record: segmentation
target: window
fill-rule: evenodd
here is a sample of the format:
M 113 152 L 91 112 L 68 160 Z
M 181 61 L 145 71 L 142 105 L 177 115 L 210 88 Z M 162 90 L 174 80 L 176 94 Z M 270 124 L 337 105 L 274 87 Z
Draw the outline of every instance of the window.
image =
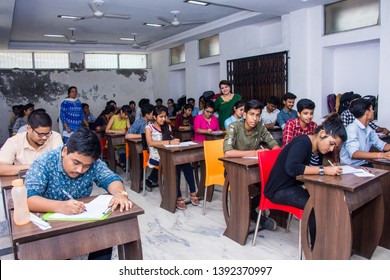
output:
M 325 34 L 330 34 L 338 32 L 376 25 L 380 24 L 380 0 L 346 0 L 324 6 L 325 20 Z
M 185 44 L 178 46 L 170 49 L 170 65 L 173 65 L 183 63 L 185 62 Z
M 31 69 L 33 68 L 33 64 L 32 53 L 30 52 L 0 52 L 0 68 L 7 69 L 19 68 L 22 69 Z
M 37 69 L 65 69 L 69 68 L 69 54 L 67 53 L 34 53 L 34 68 Z
M 215 35 L 210 37 L 199 40 L 199 58 L 205 58 L 207 57 L 219 55 L 219 35 Z
M 94 69 L 114 69 L 118 68 L 118 61 L 117 54 L 85 54 L 85 68 Z
M 145 55 L 131 54 L 119 54 L 119 68 L 124 69 L 143 69 L 147 68 L 147 56 Z

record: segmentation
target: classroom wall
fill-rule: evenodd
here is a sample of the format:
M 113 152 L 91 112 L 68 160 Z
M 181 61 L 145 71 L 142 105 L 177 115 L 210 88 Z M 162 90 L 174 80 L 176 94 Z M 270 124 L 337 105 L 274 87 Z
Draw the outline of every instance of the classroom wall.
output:
M 35 104 L 35 108 L 44 108 L 51 116 L 53 120 L 53 129 L 58 131 L 58 126 L 57 119 L 59 115 L 59 105 L 62 100 L 67 97 L 67 91 L 68 87 L 73 85 L 78 87 L 79 97 L 81 101 L 89 104 L 91 112 L 97 117 L 105 107 L 107 101 L 112 99 L 115 100 L 118 106 L 128 104 L 131 99 L 137 102 L 142 98 L 148 98 L 154 100 L 152 71 L 146 70 L 75 70 L 50 70 L 46 71 L 32 70 L 16 70 L 0 71 L 0 109 L 2 117 L 0 128 L 0 143 L 3 143 L 8 137 L 8 124 L 12 105 L 19 104 L 25 104 L 29 102 Z

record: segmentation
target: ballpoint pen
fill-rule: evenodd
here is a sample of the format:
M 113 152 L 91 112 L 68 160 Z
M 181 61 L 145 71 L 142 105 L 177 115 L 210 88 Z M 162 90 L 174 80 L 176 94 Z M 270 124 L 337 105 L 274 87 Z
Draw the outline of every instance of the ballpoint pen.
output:
M 328 163 L 332 166 L 334 167 L 335 165 L 329 160 L 328 159 Z
M 102 214 L 105 215 L 112 211 L 112 209 L 113 208 L 109 207 L 104 211 L 103 212 Z
M 62 192 L 71 200 L 75 200 L 77 202 L 68 192 L 63 189 L 62 188 Z M 85 210 L 84 208 L 84 212 L 87 212 L 86 208 Z
M 361 168 L 365 171 L 369 173 L 372 173 L 369 169 L 363 166 Z

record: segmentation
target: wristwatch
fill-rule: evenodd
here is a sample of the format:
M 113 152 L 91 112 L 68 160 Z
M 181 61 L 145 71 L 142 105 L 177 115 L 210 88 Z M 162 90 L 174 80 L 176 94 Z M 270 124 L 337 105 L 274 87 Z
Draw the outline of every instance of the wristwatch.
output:
M 125 191 L 119 191 L 118 193 L 122 195 L 123 196 L 128 199 L 128 193 Z
M 324 167 L 323 166 L 319 166 L 319 175 L 325 175 Z

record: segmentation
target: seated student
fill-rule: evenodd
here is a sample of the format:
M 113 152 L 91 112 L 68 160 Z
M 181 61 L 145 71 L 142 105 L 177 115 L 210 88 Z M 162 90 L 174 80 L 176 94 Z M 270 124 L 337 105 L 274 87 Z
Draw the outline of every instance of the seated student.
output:
M 136 119 L 136 105 L 135 101 L 131 100 L 129 103 L 130 109 L 131 107 L 131 113 L 129 117 L 130 123 L 131 126 L 135 121 Z
M 227 128 L 230 123 L 241 120 L 244 112 L 245 101 L 243 100 L 238 100 L 234 105 L 232 109 L 232 115 L 228 118 L 226 119 L 224 123 L 224 127 Z
M 188 103 L 193 106 L 192 115 L 194 117 L 198 115 L 200 110 L 199 109 L 199 108 L 195 106 L 195 99 L 193 98 L 188 98 L 187 100 L 187 104 Z
M 296 118 L 298 117 L 297 112 L 297 111 L 293 109 L 296 97 L 297 96 L 292 93 L 288 92 L 283 97 L 283 104 L 284 106 L 282 110 L 278 113 L 277 117 L 277 121 L 279 125 L 283 130 L 286 122 L 291 119 Z
M 50 117 L 47 113 L 39 111 L 34 111 L 30 116 L 28 120 L 27 130 L 24 132 L 18 133 L 14 136 L 8 139 L 0 150 L 0 175 L 17 175 L 20 170 L 29 169 L 32 162 L 47 151 L 51 150 L 63 145 L 62 138 L 60 134 L 52 130 L 52 121 Z
M 193 108 L 191 104 L 187 103 L 188 104 L 185 104 L 183 108 L 183 112 L 177 115 L 175 119 L 174 129 L 179 130 L 191 130 L 192 127 L 193 129 L 194 123 L 194 118 L 192 115 L 192 108 Z
M 280 111 L 278 108 L 280 106 L 280 102 L 279 98 L 275 96 L 271 96 L 269 99 L 265 108 L 262 112 L 261 117 L 261 121 L 265 126 L 268 129 L 273 129 L 277 121 L 277 115 L 278 115 Z
M 149 165 L 152 169 L 152 172 L 148 178 L 149 182 L 157 182 L 157 172 L 153 167 L 159 165 L 160 157 L 158 151 L 154 146 L 164 144 L 179 144 L 180 140 L 173 137 L 170 126 L 166 122 L 168 109 L 164 106 L 159 107 L 155 107 L 153 112 L 154 120 L 153 124 L 149 124 L 145 129 L 145 135 L 150 154 L 149 161 Z M 195 181 L 193 171 L 191 164 L 187 163 L 176 166 L 177 186 L 176 184 L 177 192 L 176 208 L 180 210 L 186 210 L 186 205 L 182 197 L 180 186 L 181 170 L 183 171 L 186 180 L 189 186 L 191 203 L 195 206 L 199 205 L 199 199 L 196 195 Z
M 220 129 L 220 128 L 218 120 L 213 114 L 214 114 L 214 103 L 211 101 L 207 101 L 204 106 L 203 113 L 204 114 L 199 115 L 194 118 L 194 140 L 202 142 L 206 140 L 206 134 L 212 134 L 212 132 L 221 130 Z
M 290 120 L 286 122 L 285 127 L 283 131 L 283 146 L 286 146 L 290 142 L 296 137 L 305 134 L 309 135 L 314 133 L 317 127 L 316 123 L 312 121 L 314 114 L 315 105 L 314 102 L 308 99 L 302 99 L 297 102 L 298 115 L 299 117 Z
M 136 109 L 136 114 L 135 119 L 142 118 L 142 116 L 141 109 L 143 105 L 151 103 L 150 102 L 150 100 L 146 98 L 142 98 L 138 103 L 138 107 Z
M 128 139 L 141 138 L 141 134 L 146 132 L 145 131 L 145 127 L 151 122 L 153 122 L 153 113 L 154 107 L 152 104 L 146 103 L 148 104 L 143 105 L 141 109 L 141 112 L 143 117 L 136 120 L 135 121 L 131 126 L 126 133 L 125 138 L 126 139 Z
M 122 181 L 121 177 L 111 171 L 104 162 L 99 159 L 101 154 L 100 143 L 96 134 L 85 127 L 83 127 L 72 134 L 65 145 L 46 153 L 32 164 L 26 175 L 25 184 L 28 196 L 28 204 L 30 211 L 39 212 L 59 212 L 69 215 L 82 213 L 85 209 L 84 203 L 76 200 L 78 199 L 91 196 L 94 183 L 114 196 L 108 206 L 114 211 L 118 209 L 121 212 L 131 210 L 133 203 L 129 200 Z M 112 248 L 109 248 L 89 254 L 89 259 L 111 259 Z M 63 191 L 68 192 L 75 200 L 71 200 L 65 195 Z
M 274 149 L 279 148 L 278 143 L 274 140 L 272 136 L 260 121 L 261 111 L 263 109 L 263 105 L 258 100 L 251 100 L 246 103 L 243 115 L 244 119 L 239 121 L 230 123 L 226 130 L 227 132 L 224 139 L 223 149 L 225 157 L 234 157 L 257 156 L 258 151 L 265 149 L 263 148 Z M 276 230 L 276 223 L 274 220 L 263 215 L 260 222 L 262 228 L 270 230 Z M 256 196 L 251 199 L 251 212 L 254 212 L 259 203 L 259 196 Z M 250 214 L 254 219 L 258 215 Z
M 9 136 L 12 136 L 13 131 L 13 127 L 16 120 L 20 114 L 23 108 L 23 105 L 19 104 L 21 105 L 16 105 L 12 106 L 12 112 L 13 112 L 10 118 L 9 125 L 8 130 L 9 128 Z
M 24 125 L 19 128 L 17 132 L 18 133 L 26 132 L 27 130 L 28 123 Z M 46 112 L 46 110 L 42 108 L 37 109 L 33 110 L 31 114 L 30 113 L 30 117 L 33 113 L 40 112 Z
M 17 133 L 19 128 L 27 124 L 28 123 L 28 119 L 31 113 L 33 112 L 34 108 L 34 104 L 30 103 L 24 105 L 23 108 L 20 113 L 18 119 L 17 117 L 13 126 L 13 130 L 12 131 L 14 136 Z
M 85 117 L 85 119 L 89 125 L 90 126 L 96 119 L 90 111 L 89 106 L 87 103 L 83 103 L 81 104 L 82 106 Z
M 340 156 L 341 163 L 344 164 L 360 166 L 367 166 L 372 167 L 371 163 L 366 161 L 370 159 L 390 159 L 390 145 L 380 139 L 373 129 L 368 125 L 374 118 L 374 112 L 373 107 L 370 101 L 365 99 L 358 99 L 351 103 L 349 110 L 356 119 L 346 128 L 348 139 L 343 145 L 341 149 Z M 369 152 L 372 146 L 376 147 L 378 150 L 384 152 Z
M 154 106 L 162 106 L 163 104 L 163 100 L 160 98 L 159 98 L 155 100 L 156 105 Z
M 302 183 L 295 178 L 299 175 L 319 174 L 322 175 L 340 175 L 342 172 L 342 167 L 336 166 L 312 166 L 311 163 L 312 152 L 318 154 L 320 158 L 320 162 L 322 162 L 322 155 L 332 151 L 348 138 L 341 119 L 336 114 L 332 114 L 318 127 L 313 135 L 302 135 L 295 138 L 281 151 L 269 176 L 264 192 L 265 196 L 273 202 L 293 206 L 303 210 L 309 197 L 309 192 L 303 188 Z M 313 215 L 310 215 L 309 222 L 310 238 L 312 246 L 315 240 L 315 219 Z
M 99 131 L 103 131 L 104 132 L 109 121 L 112 116 L 114 115 L 115 111 L 115 107 L 111 105 L 106 105 L 105 109 L 100 114 L 95 121 L 95 122 L 90 125 L 90 128 L 99 132 Z
M 173 99 L 171 98 L 167 100 L 168 118 L 175 117 L 177 113 L 177 109 L 176 104 L 175 104 Z
M 355 120 L 355 118 L 348 108 L 341 113 L 341 117 L 343 121 L 345 128 Z M 376 132 L 378 133 L 389 134 L 389 130 L 386 128 L 377 126 L 373 121 L 370 121 L 368 125 Z M 354 101 L 362 97 L 358 94 L 353 94 L 350 101 L 349 106 Z

